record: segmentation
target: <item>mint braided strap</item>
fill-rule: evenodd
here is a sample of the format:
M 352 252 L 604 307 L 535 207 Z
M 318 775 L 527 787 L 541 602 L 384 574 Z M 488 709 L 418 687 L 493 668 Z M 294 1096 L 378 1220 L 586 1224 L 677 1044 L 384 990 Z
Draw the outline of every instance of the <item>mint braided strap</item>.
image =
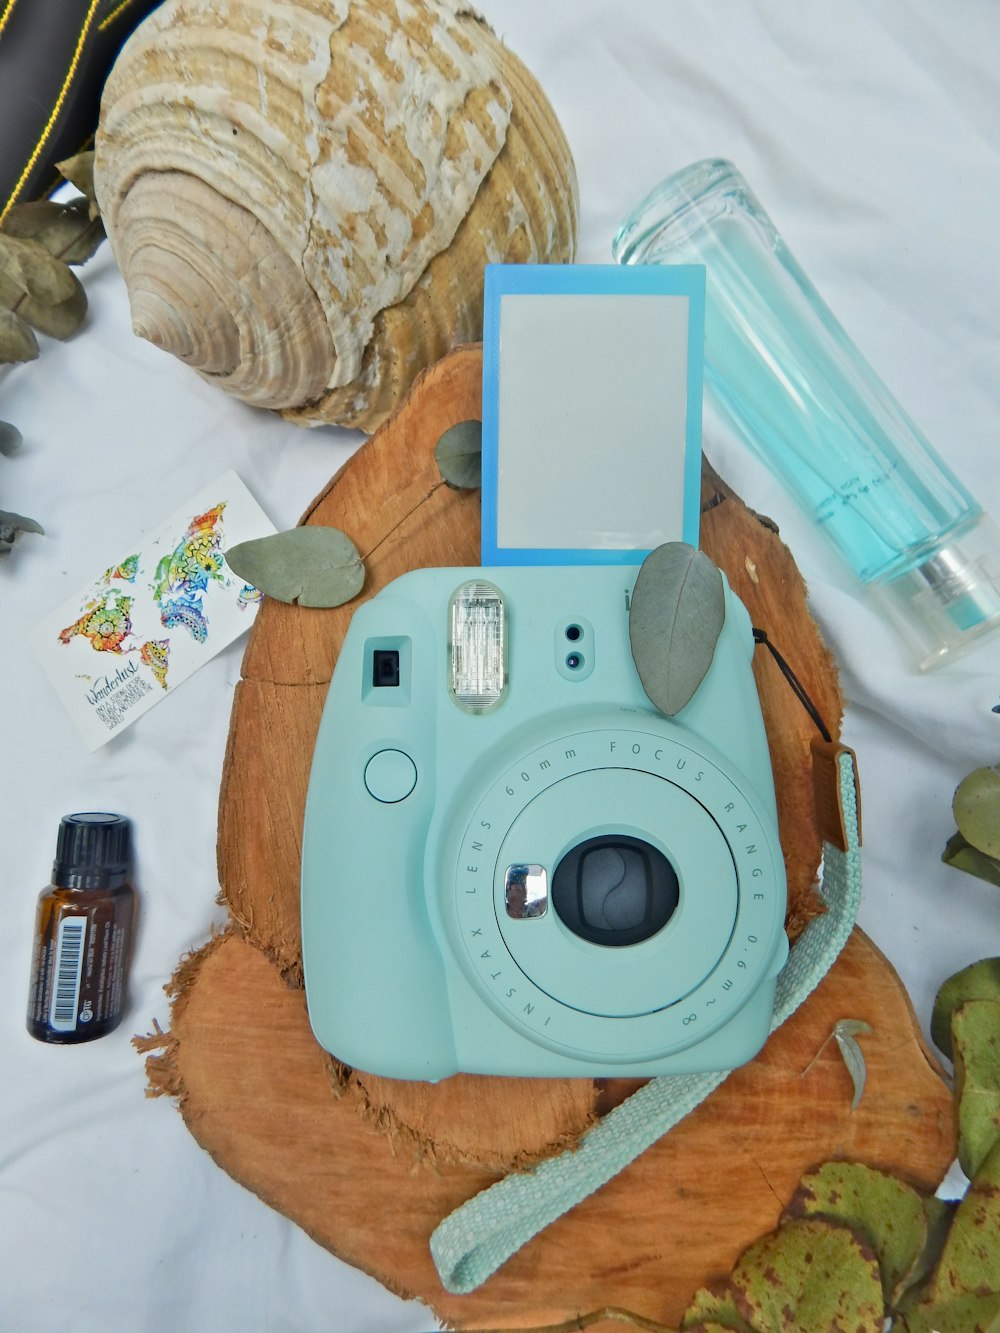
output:
M 528 1172 L 511 1174 L 455 1210 L 438 1225 L 429 1241 L 432 1255 L 444 1288 L 457 1295 L 475 1290 L 533 1236 L 615 1176 L 699 1104 L 724 1081 L 730 1071 L 704 1074 L 656 1077 L 601 1120 L 574 1149 L 544 1161 Z M 772 1032 L 800 1006 L 836 960 L 854 927 L 861 891 L 859 823 L 853 757 L 847 750 L 837 756 L 840 798 L 847 832 L 847 852 L 824 843 L 822 895 L 828 912 L 812 920 L 794 945 L 777 983 Z

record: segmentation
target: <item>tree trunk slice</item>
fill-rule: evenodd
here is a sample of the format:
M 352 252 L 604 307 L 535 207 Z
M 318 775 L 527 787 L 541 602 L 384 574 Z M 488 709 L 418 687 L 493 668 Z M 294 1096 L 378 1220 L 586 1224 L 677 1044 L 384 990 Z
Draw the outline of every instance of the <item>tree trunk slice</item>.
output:
M 227 1171 L 337 1254 L 402 1294 L 419 1296 L 455 1327 L 527 1327 L 610 1303 L 673 1321 L 697 1285 L 726 1272 L 743 1247 L 773 1225 L 804 1169 L 830 1156 L 856 1157 L 932 1188 L 952 1157 L 950 1096 L 925 1051 L 905 994 L 887 962 L 858 931 L 822 987 L 751 1063 L 625 1172 L 534 1240 L 475 1294 L 457 1298 L 442 1291 L 428 1252 L 428 1237 L 445 1214 L 506 1172 L 568 1145 L 636 1085 L 628 1080 L 523 1080 L 458 1076 L 435 1086 L 380 1079 L 339 1066 L 311 1038 L 302 989 L 298 883 L 302 822 L 310 759 L 328 681 L 355 605 L 320 612 L 265 600 L 248 644 L 233 710 L 220 802 L 218 870 L 232 929 L 178 969 L 171 1031 L 146 1040 L 152 1090 L 173 1093 L 195 1137 Z M 435 443 L 449 425 L 480 415 L 481 350 L 464 347 L 423 374 L 403 406 L 333 479 L 303 521 L 340 527 L 354 539 L 366 562 L 365 598 L 414 566 L 478 564 L 479 494 L 446 488 L 432 459 Z M 702 545 L 727 574 L 752 615 L 783 651 L 836 736 L 843 706 L 834 665 L 807 610 L 804 585 L 772 526 L 751 513 L 706 464 L 703 473 Z M 755 668 L 774 767 L 789 888 L 789 933 L 794 937 L 817 908 L 814 885 L 822 845 L 813 810 L 810 744 L 816 730 L 766 653 L 757 652 Z M 851 1081 L 832 1045 L 804 1072 L 841 1018 L 866 1019 L 875 1031 L 864 1039 L 869 1084 L 860 1109 L 850 1113 Z
M 950 1096 L 919 1039 L 909 1003 L 890 965 L 860 931 L 855 931 L 841 957 L 807 1003 L 771 1037 L 763 1052 L 615 1179 L 537 1236 L 476 1292 L 457 1297 L 442 1290 L 428 1250 L 429 1237 L 441 1218 L 499 1177 L 480 1164 L 444 1162 L 414 1150 L 409 1135 L 373 1117 L 358 1088 L 338 1089 L 331 1062 L 311 1037 L 303 996 L 258 949 L 234 931 L 212 942 L 183 966 L 168 1037 L 149 1040 L 166 1048 L 148 1061 L 152 1088 L 178 1096 L 183 1117 L 196 1139 L 230 1175 L 301 1226 L 316 1241 L 402 1296 L 418 1296 L 448 1325 L 461 1329 L 534 1327 L 612 1304 L 675 1325 L 697 1287 L 727 1275 L 743 1247 L 774 1227 L 805 1169 L 831 1157 L 864 1161 L 929 1190 L 937 1185 L 953 1155 Z M 859 1107 L 851 1113 L 852 1081 L 829 1035 L 838 1019 L 865 1019 L 874 1030 L 861 1038 L 867 1069 L 866 1089 Z

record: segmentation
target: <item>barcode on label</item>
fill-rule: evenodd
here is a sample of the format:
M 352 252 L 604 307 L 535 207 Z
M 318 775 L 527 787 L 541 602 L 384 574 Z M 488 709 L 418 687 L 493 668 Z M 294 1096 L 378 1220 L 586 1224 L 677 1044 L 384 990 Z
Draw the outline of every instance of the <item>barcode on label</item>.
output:
M 57 935 L 50 1017 L 50 1027 L 62 1031 L 72 1031 L 77 1025 L 80 986 L 87 917 L 63 917 L 59 924 Z

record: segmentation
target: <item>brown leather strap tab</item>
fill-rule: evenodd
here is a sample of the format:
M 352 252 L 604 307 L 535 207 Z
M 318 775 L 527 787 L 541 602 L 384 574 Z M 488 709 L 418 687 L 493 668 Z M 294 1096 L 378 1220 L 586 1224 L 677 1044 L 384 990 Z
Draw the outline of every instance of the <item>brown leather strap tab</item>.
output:
M 859 844 L 861 837 L 861 802 L 856 755 L 853 750 L 836 741 L 828 741 L 817 738 L 811 742 L 814 801 L 819 831 L 823 840 L 846 852 L 849 848 L 847 834 L 848 825 L 840 796 L 839 755 L 850 754 L 853 769 L 857 809 L 857 827 Z

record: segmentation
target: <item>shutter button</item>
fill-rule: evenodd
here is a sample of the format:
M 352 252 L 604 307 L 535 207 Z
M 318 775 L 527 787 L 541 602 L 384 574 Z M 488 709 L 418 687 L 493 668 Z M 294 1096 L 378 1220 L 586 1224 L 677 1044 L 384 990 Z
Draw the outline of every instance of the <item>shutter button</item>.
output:
M 386 749 L 375 754 L 369 761 L 365 770 L 364 779 L 367 790 L 375 799 L 383 803 L 396 803 L 403 800 L 412 792 L 417 780 L 417 770 L 411 758 L 400 750 Z

